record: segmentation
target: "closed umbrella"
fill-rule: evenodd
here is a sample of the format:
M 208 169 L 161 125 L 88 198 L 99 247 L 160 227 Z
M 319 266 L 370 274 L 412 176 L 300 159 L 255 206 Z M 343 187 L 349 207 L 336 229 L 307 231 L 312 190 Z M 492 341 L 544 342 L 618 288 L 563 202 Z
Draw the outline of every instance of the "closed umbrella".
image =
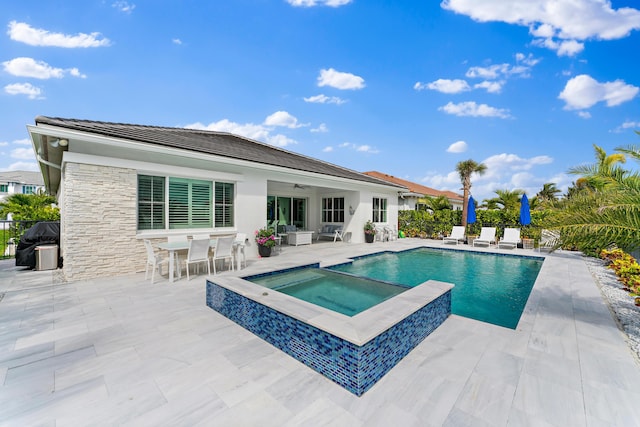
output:
M 530 208 L 528 199 L 526 195 L 527 194 L 524 194 L 521 199 L 520 216 L 520 223 L 523 225 L 528 225 L 531 223 Z
M 476 222 L 475 202 L 472 196 L 470 196 L 468 201 L 467 212 L 467 224 L 472 224 Z

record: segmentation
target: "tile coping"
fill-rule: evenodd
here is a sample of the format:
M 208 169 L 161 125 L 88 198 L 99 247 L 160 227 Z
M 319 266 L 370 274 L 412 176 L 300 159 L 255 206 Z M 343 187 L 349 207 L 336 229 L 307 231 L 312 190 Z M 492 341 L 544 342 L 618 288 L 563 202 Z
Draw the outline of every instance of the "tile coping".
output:
M 396 324 L 452 289 L 454 284 L 431 280 L 427 281 L 354 316 L 350 317 L 279 292 L 261 286 L 238 277 L 225 276 L 227 277 L 209 277 L 209 281 L 229 290 L 324 331 L 357 345 L 362 346 Z

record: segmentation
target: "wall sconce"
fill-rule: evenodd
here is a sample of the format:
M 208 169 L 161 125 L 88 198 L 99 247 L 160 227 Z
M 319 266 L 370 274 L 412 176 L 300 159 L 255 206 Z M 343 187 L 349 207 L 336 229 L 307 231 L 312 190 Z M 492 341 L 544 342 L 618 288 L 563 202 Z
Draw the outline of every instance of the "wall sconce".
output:
M 355 211 L 352 206 L 349 206 L 349 213 L 350 215 L 354 215 Z

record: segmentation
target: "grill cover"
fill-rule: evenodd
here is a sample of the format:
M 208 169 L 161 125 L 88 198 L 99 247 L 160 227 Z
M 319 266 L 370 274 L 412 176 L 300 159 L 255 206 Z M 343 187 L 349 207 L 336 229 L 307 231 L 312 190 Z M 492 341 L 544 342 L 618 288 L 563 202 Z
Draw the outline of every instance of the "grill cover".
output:
M 16 262 L 16 266 L 23 266 L 35 269 L 36 263 L 35 250 L 36 246 L 51 245 L 59 245 L 60 237 L 60 226 L 58 221 L 44 221 L 37 223 L 27 230 L 21 237 L 16 250 L 15 256 Z M 58 259 L 58 267 L 61 264 L 60 259 Z

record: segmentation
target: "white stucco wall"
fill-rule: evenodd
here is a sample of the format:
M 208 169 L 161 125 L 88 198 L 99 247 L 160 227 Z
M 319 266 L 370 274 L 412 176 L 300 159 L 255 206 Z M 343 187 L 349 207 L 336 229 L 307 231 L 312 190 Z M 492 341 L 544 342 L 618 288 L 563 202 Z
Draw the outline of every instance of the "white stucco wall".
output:
M 305 172 L 291 172 L 279 170 L 258 169 L 249 165 L 231 165 L 221 162 L 192 161 L 194 168 L 164 163 L 106 157 L 88 153 L 66 152 L 64 158 L 62 180 L 59 194 L 61 211 L 61 253 L 64 258 L 63 276 L 67 280 L 77 280 L 100 276 L 128 274 L 144 270 L 146 259 L 143 240 L 148 238 L 155 244 L 166 241 L 167 235 L 209 232 L 211 236 L 246 233 L 250 242 L 245 251 L 249 259 L 258 257 L 253 233 L 266 225 L 267 195 L 307 198 L 307 229 L 315 231 L 321 226 L 321 197 L 345 197 L 345 227 L 353 242 L 364 242 L 363 223 L 372 218 L 372 197 L 387 198 L 387 225 L 397 225 L 397 191 L 386 187 L 321 176 L 304 176 Z M 235 184 L 234 226 L 220 229 L 170 230 L 137 230 L 137 174 L 170 176 L 230 182 Z M 304 189 L 294 187 L 294 183 L 304 183 Z M 350 205 L 354 210 L 354 215 L 349 214 Z M 168 157 L 162 161 L 174 160 Z M 372 192 L 372 187 L 380 190 Z

